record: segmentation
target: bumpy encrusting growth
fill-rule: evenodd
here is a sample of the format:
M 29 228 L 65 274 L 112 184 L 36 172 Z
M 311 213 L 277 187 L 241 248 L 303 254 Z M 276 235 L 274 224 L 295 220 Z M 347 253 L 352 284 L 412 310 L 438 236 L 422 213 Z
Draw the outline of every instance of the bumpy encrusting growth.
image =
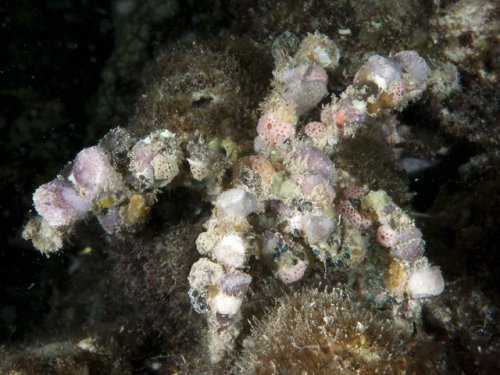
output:
M 369 116 L 374 117 L 391 110 L 401 110 L 409 101 L 416 100 L 426 87 L 429 69 L 424 59 L 416 51 L 402 51 L 391 57 L 374 55 L 360 68 L 352 84 L 338 98 L 333 95 L 330 104 L 323 107 L 320 120 L 301 125 L 300 119 L 319 103 L 327 95 L 328 69 L 335 69 L 339 52 L 325 36 L 314 34 L 305 38 L 294 55 L 278 59 L 271 91 L 261 106 L 262 114 L 257 124 L 258 135 L 254 141 L 256 155 L 244 158 L 237 163 L 233 174 L 232 189 L 223 192 L 216 201 L 216 206 L 206 226 L 208 230 L 198 237 L 198 251 L 211 259 L 201 258 L 200 265 L 209 262 L 210 267 L 194 265 L 191 276 L 193 304 L 198 307 L 201 296 L 210 327 L 208 342 L 212 361 L 218 362 L 226 351 L 230 351 L 241 328 L 240 310 L 244 299 L 244 289 L 231 299 L 221 288 L 222 275 L 247 267 L 250 255 L 259 258 L 271 268 L 279 280 L 286 284 L 297 282 L 307 274 L 310 265 L 319 262 L 325 267 L 341 265 L 352 269 L 365 260 L 370 247 L 367 233 L 377 238 L 382 245 L 390 248 L 388 255 L 392 264 L 400 270 L 397 281 L 391 280 L 384 286 L 385 292 L 402 301 L 408 293 L 413 299 L 441 294 L 444 284 L 439 268 L 430 268 L 425 257 L 422 235 L 412 219 L 393 203 L 384 191 L 369 191 L 345 171 L 337 169 L 331 159 L 343 138 L 353 137 Z M 200 287 L 196 280 L 209 278 L 217 267 L 221 276 Z M 379 229 L 376 235 L 372 232 L 378 225 Z M 252 214 L 252 220 L 245 219 Z
M 329 74 L 338 67 L 339 52 L 334 42 L 325 35 L 314 33 L 305 37 L 293 54 L 277 53 L 270 94 L 262 102 L 253 145 L 255 154 L 239 157 L 239 147 L 230 140 L 207 142 L 197 135 L 195 139 L 187 134 L 174 134 L 168 130 L 155 130 L 141 139 L 133 139 L 124 129 L 114 129 L 97 145 L 81 151 L 73 162 L 54 180 L 40 187 L 33 196 L 38 216 L 28 222 L 23 235 L 45 254 L 59 250 L 76 222 L 92 215 L 96 216 L 103 229 L 110 234 L 134 230 L 144 220 L 162 188 L 167 188 L 177 176 L 185 186 L 203 186 L 214 207 L 202 233 L 196 238 L 196 246 L 201 257 L 193 264 L 188 278 L 190 286 L 188 293 L 195 311 L 206 316 L 208 328 L 206 338 L 210 360 L 215 364 L 232 350 L 244 324 L 244 305 L 254 276 L 249 266 L 251 257 L 262 261 L 282 283 L 293 284 L 320 270 L 325 273 L 334 266 L 347 270 L 359 269 L 372 258 L 382 258 L 388 269 L 378 272 L 385 276 L 369 281 L 379 297 L 398 305 L 411 298 L 413 309 L 418 310 L 419 299 L 438 295 L 444 290 L 444 281 L 438 267 L 432 266 L 424 255 L 425 242 L 413 219 L 392 201 L 386 192 L 370 190 L 333 162 L 340 143 L 355 136 L 368 120 L 402 109 L 410 102 L 418 99 L 426 88 L 429 69 L 426 61 L 415 51 L 402 51 L 390 56 L 372 55 L 358 70 L 352 83 L 338 96 L 327 98 Z M 379 361 L 391 360 L 377 337 L 367 338 L 364 326 L 351 328 L 364 340 L 373 339 Z M 342 351 L 333 341 L 327 351 L 333 354 Z M 225 158 L 216 152 L 216 142 L 226 151 Z M 367 348 L 362 362 L 374 354 Z M 121 144 L 120 151 L 114 150 L 109 144 Z
M 164 187 L 177 175 L 182 157 L 175 135 L 167 130 L 156 131 L 139 141 L 132 147 L 131 138 L 127 131 L 121 128 L 112 129 L 101 141 L 101 144 L 84 149 L 78 153 L 74 161 L 61 171 L 60 175 L 52 181 L 39 187 L 33 195 L 34 206 L 39 215 L 28 222 L 23 233 L 24 239 L 31 239 L 37 249 L 46 254 L 58 251 L 62 248 L 64 240 L 69 236 L 75 223 L 89 216 L 94 215 L 105 232 L 113 234 L 123 230 L 131 230 L 144 220 L 158 193 L 157 187 Z M 124 163 L 120 158 L 123 151 L 127 154 L 127 168 L 123 168 Z M 108 149 L 109 144 L 114 147 Z

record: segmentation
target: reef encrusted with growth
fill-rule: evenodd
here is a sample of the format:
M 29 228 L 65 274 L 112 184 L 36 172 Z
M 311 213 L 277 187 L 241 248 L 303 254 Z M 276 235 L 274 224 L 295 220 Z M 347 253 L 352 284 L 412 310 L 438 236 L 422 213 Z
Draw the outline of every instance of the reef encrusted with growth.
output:
M 407 321 L 418 320 L 421 299 L 443 293 L 444 283 L 439 267 L 431 265 L 425 255 L 425 240 L 410 214 L 398 206 L 384 190 L 371 190 L 332 161 L 343 142 L 354 137 L 375 118 L 389 118 L 392 111 L 399 111 L 418 99 L 426 89 L 431 71 L 425 59 L 413 50 L 400 51 L 389 56 L 371 55 L 358 70 L 351 85 L 338 95 L 329 95 L 329 77 L 338 67 L 340 52 L 333 40 L 320 33 L 308 34 L 291 54 L 278 40 L 274 44 L 275 67 L 270 92 L 261 104 L 253 145 L 254 153 L 242 156 L 238 143 L 229 138 L 222 140 L 169 128 L 155 129 L 145 136 L 137 137 L 123 128 L 114 128 L 95 146 L 83 149 L 53 180 L 39 187 L 32 197 L 38 215 L 27 223 L 22 236 L 31 240 L 36 248 L 47 255 L 59 251 L 75 230 L 77 223 L 94 215 L 107 235 L 118 236 L 139 231 L 162 190 L 175 184 L 189 188 L 202 186 L 207 199 L 215 204 L 212 213 L 204 225 L 206 230 L 198 235 L 195 246 L 202 257 L 193 264 L 189 276 L 189 294 L 194 310 L 206 316 L 208 328 L 206 337 L 210 360 L 215 364 L 233 350 L 243 325 L 242 309 L 255 276 L 249 262 L 254 258 L 266 265 L 281 283 L 290 284 L 304 279 L 321 269 L 324 274 L 342 271 L 367 274 L 359 287 L 375 303 L 392 305 L 395 315 Z

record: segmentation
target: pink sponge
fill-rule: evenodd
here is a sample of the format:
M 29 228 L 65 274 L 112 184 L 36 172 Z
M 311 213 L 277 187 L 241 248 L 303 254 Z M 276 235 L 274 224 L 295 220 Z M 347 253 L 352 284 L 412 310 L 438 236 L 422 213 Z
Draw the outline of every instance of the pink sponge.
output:
M 314 122 L 307 123 L 304 130 L 305 134 L 312 138 L 316 138 L 321 137 L 326 134 L 326 125 L 321 122 L 316 122 L 318 121 Z
M 301 279 L 303 276 L 308 265 L 303 261 L 299 259 L 295 259 L 295 264 L 280 264 L 278 268 L 277 276 L 283 283 L 287 284 L 295 282 Z
M 393 99 L 394 105 L 398 103 L 402 100 L 406 93 L 406 85 L 404 81 L 405 80 L 396 80 L 398 81 L 394 81 L 389 84 L 389 93 L 393 95 Z
M 378 228 L 377 233 L 377 239 L 380 244 L 385 247 L 389 247 L 393 246 L 396 242 L 398 238 L 398 236 L 397 232 L 392 229 L 389 225 L 383 225 Z
M 345 218 L 352 224 L 356 226 L 357 228 L 362 229 L 368 229 L 371 225 L 371 221 L 367 219 L 363 218 L 356 208 L 351 204 L 349 200 L 343 198 L 339 203 L 339 207 L 340 211 Z
M 273 112 L 268 112 L 261 116 L 258 122 L 257 129 L 258 134 L 269 143 L 279 145 L 277 144 L 281 144 L 293 135 L 294 131 L 294 126 L 290 123 L 278 120 Z

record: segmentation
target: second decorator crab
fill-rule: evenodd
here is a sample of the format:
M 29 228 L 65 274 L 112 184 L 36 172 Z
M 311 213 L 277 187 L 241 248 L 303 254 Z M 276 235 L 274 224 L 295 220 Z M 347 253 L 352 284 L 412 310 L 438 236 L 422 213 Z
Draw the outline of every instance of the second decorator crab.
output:
M 321 108 L 320 117 L 309 122 L 302 121 L 327 96 L 328 72 L 338 67 L 339 53 L 334 43 L 327 37 L 316 33 L 306 37 L 293 55 L 274 53 L 277 58 L 271 92 L 262 104 L 254 146 L 256 154 L 240 158 L 234 165 L 231 187 L 217 196 L 211 218 L 205 224 L 206 230 L 197 237 L 197 249 L 203 257 L 193 264 L 189 278 L 192 303 L 196 310 L 207 315 L 210 333 L 208 346 L 214 363 L 221 359 L 225 351 L 230 350 L 241 329 L 241 307 L 245 300 L 245 294 L 252 280 L 252 271 L 248 267 L 249 257 L 255 257 L 267 264 L 281 282 L 289 284 L 306 277 L 311 263 L 319 263 L 326 269 L 337 266 L 356 269 L 369 261 L 375 251 L 387 258 L 388 269 L 380 272 L 386 275 L 376 288 L 379 296 L 392 299 L 397 304 L 409 297 L 416 306 L 420 298 L 438 295 L 444 290 L 444 280 L 438 267 L 432 266 L 424 255 L 425 245 L 422 234 L 411 217 L 395 204 L 384 190 L 371 190 L 334 165 L 332 158 L 343 140 L 354 137 L 367 120 L 394 110 L 401 110 L 411 101 L 416 100 L 425 89 L 430 70 L 425 60 L 416 51 L 402 51 L 390 57 L 372 55 L 357 72 L 352 83 L 338 96 L 332 95 L 331 102 Z

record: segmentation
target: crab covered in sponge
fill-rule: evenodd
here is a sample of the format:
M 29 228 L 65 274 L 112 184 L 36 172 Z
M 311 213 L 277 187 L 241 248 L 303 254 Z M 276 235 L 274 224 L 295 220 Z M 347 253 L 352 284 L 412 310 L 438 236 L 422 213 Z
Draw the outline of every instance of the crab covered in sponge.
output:
M 306 36 L 293 55 L 285 55 L 277 60 L 270 92 L 261 105 L 261 115 L 257 122 L 253 154 L 225 161 L 211 144 L 189 138 L 189 134 L 175 134 L 167 130 L 156 130 L 135 142 L 125 129 L 113 129 L 98 145 L 82 150 L 58 177 L 34 191 L 34 204 L 38 215 L 26 224 L 23 236 L 46 254 L 59 250 L 77 222 L 94 215 L 103 229 L 110 235 L 137 231 L 162 189 L 167 188 L 177 179 L 191 180 L 185 186 L 203 186 L 214 207 L 195 243 L 201 258 L 192 265 L 189 277 L 191 302 L 196 311 L 206 316 L 208 329 L 207 344 L 212 362 L 217 362 L 233 349 L 244 322 L 242 311 L 254 276 L 249 262 L 252 257 L 261 261 L 280 282 L 294 285 L 322 267 L 325 273 L 335 267 L 358 274 L 364 269 L 367 290 L 371 290 L 376 299 L 398 304 L 411 300 L 416 307 L 422 299 L 442 294 L 445 282 L 438 267 L 432 266 L 425 256 L 425 241 L 414 220 L 382 190 L 372 190 L 333 162 L 342 142 L 355 136 L 369 120 L 379 118 L 389 112 L 401 110 L 410 102 L 418 99 L 426 88 L 429 69 L 425 60 L 415 51 L 402 51 L 390 56 L 372 55 L 358 70 L 349 86 L 338 96 L 327 97 L 329 73 L 338 67 L 339 52 L 334 42 L 325 35 L 315 33 Z M 227 182 L 217 176 L 232 174 Z

